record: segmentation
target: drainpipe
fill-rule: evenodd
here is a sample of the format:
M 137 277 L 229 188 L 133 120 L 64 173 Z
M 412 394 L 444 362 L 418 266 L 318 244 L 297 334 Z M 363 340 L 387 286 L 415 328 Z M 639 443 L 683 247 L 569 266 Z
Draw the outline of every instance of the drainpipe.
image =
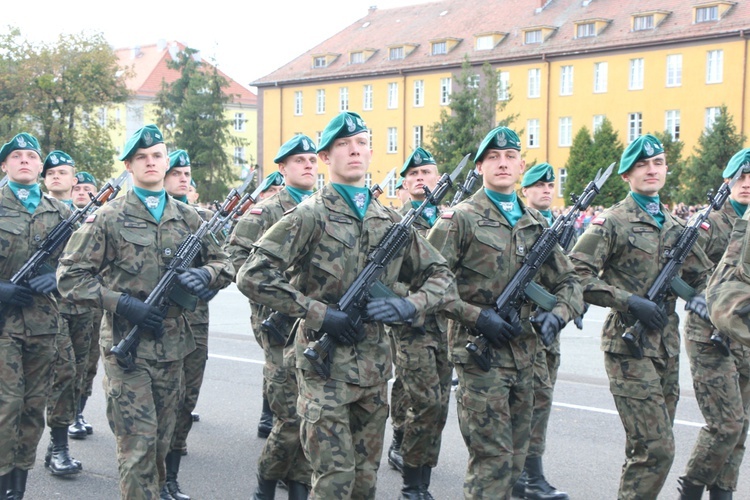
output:
M 744 30 L 740 30 L 740 37 L 744 40 L 743 49 L 743 66 L 742 73 L 741 96 L 741 109 L 740 128 L 741 134 L 745 135 L 745 118 L 746 100 L 745 102 L 747 79 L 747 72 L 748 42 Z

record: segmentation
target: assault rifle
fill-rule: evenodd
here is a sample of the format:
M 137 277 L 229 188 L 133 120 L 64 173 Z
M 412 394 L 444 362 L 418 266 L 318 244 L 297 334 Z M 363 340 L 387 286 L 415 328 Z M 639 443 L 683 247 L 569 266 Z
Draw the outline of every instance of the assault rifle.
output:
M 473 192 L 474 186 L 479 177 L 478 170 L 475 168 L 467 174 L 463 184 L 457 187 L 456 192 L 449 206 L 452 207 L 458 204 L 464 197 L 469 195 Z
M 550 311 L 556 304 L 556 298 L 533 281 L 535 276 L 557 245 L 562 231 L 578 210 L 586 210 L 611 174 L 616 163 L 612 163 L 603 174 L 600 168 L 594 180 L 589 183 L 581 194 L 577 197 L 573 208 L 567 214 L 558 216 L 551 227 L 545 228 L 524 259 L 520 267 L 505 287 L 495 302 L 495 310 L 503 319 L 508 320 L 513 311 L 519 312 L 525 301 L 530 300 L 546 311 Z M 473 342 L 469 341 L 465 348 L 470 354 L 472 358 L 483 371 L 489 371 L 491 364 L 491 351 L 488 340 L 480 333 Z M 542 335 L 542 340 L 546 345 L 548 341 Z
M 409 238 L 411 225 L 422 213 L 428 204 L 438 206 L 450 187 L 468 162 L 470 156 L 468 153 L 451 174 L 443 174 L 432 191 L 425 187 L 426 198 L 419 207 L 410 209 L 400 222 L 393 224 L 374 250 L 369 255 L 365 266 L 335 306 L 338 310 L 346 312 L 355 325 L 362 325 L 364 308 L 371 297 L 389 297 L 394 296 L 393 292 L 379 281 L 380 276 L 387 266 L 407 244 Z M 312 341 L 303 353 L 319 376 L 324 379 L 330 378 L 330 363 L 336 343 L 326 332 L 323 336 L 317 341 Z
M 679 271 L 685 260 L 699 236 L 699 228 L 707 219 L 712 210 L 720 210 L 731 192 L 733 186 L 742 174 L 742 169 L 738 169 L 733 178 L 727 183 L 723 183 L 714 195 L 713 190 L 708 193 L 708 207 L 688 223 L 681 232 L 675 245 L 665 252 L 666 263 L 644 297 L 661 308 L 671 290 L 684 300 L 688 302 L 695 294 L 695 290 L 679 277 Z M 648 331 L 639 319 L 622 336 L 632 356 L 642 360 L 643 354 L 642 337 Z M 723 346 L 728 356 L 728 344 L 720 334 L 716 340 L 714 340 L 715 335 L 710 339 L 721 351 Z
M 1 179 L 0 180 L 0 189 L 6 185 L 7 184 L 8 184 L 9 179 L 8 175 L 6 175 Z

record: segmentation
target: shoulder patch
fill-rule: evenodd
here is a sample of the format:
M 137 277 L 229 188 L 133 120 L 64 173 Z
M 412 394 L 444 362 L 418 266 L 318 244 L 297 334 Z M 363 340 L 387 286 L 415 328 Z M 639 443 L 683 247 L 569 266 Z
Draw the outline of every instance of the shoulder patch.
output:
M 707 221 L 705 221 L 700 224 L 700 227 L 706 231 L 710 229 L 710 223 Z
M 90 215 L 85 219 L 85 223 L 93 223 L 95 219 L 97 214 L 96 215 L 95 213 Z
M 263 209 L 259 207 L 257 208 L 251 208 L 249 211 L 250 214 L 257 215 L 261 215 L 263 211 Z
M 603 225 L 606 220 L 604 217 L 598 216 L 591 221 L 591 224 L 599 225 Z
M 454 211 L 450 210 L 452 211 L 445 211 L 441 213 L 441 219 L 452 219 L 454 214 Z

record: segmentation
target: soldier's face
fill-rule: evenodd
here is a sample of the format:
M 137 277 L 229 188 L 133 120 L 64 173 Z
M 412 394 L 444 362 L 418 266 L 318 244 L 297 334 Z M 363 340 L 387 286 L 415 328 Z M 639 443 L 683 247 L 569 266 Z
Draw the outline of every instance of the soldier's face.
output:
M 335 139 L 328 150 L 319 152 L 318 157 L 329 167 L 330 182 L 356 186 L 360 187 L 364 186 L 364 178 L 369 166 L 372 156 L 367 132 L 363 132 L 354 136 Z
M 626 173 L 622 174 L 622 178 L 630 184 L 630 189 L 634 192 L 646 196 L 656 196 L 665 183 L 668 168 L 665 155 L 663 153 L 656 156 L 636 162 Z
M 750 173 L 743 173 L 732 188 L 730 196 L 735 202 L 746 205 L 750 205 Z
M 76 184 L 73 188 L 72 192 L 73 196 L 73 202 L 76 207 L 81 208 L 85 206 L 89 201 L 91 199 L 88 193 L 96 194 L 95 188 L 92 184 L 86 183 L 84 184 Z
M 411 167 L 407 171 L 402 185 L 407 189 L 411 199 L 419 201 L 424 200 L 425 197 L 424 186 L 433 191 L 439 179 L 439 173 L 436 165 L 428 165 Z
M 302 190 L 311 191 L 314 187 L 317 179 L 318 163 L 318 158 L 316 154 L 298 154 L 287 157 L 284 162 L 279 164 L 279 171 L 284 177 L 286 185 Z
M 190 184 L 188 191 L 188 195 L 187 193 L 188 200 L 190 204 L 196 203 L 199 198 L 199 194 L 195 188 L 191 185 Z
M 410 197 L 409 192 L 406 188 L 402 187 L 397 191 L 397 195 L 402 204 L 402 205 L 407 203 L 410 201 Z
M 169 165 L 166 147 L 162 142 L 149 148 L 138 148 L 130 158 L 124 161 L 126 169 L 131 173 L 134 185 L 140 188 L 155 191 L 159 191 L 163 188 L 165 175 Z
M 39 154 L 31 150 L 15 150 L 9 153 L 2 165 L 2 169 L 8 176 L 9 180 L 21 184 L 28 185 L 36 183 L 43 167 L 43 163 Z
M 185 167 L 173 167 L 168 171 L 164 180 L 164 188 L 169 195 L 174 197 L 181 196 L 185 196 L 189 193 L 191 174 L 191 169 L 190 165 Z
M 73 187 L 78 182 L 73 171 L 73 167 L 66 165 L 61 165 L 61 166 L 50 168 L 49 167 L 45 173 L 44 182 L 47 189 L 51 194 L 61 194 L 65 195 L 70 194 Z
M 511 194 L 514 190 L 517 183 L 525 168 L 525 162 L 521 157 L 521 152 L 513 149 L 498 150 L 490 149 L 485 152 L 481 161 L 477 162 L 476 165 L 479 174 L 483 176 L 483 183 L 484 187 L 497 192 L 505 194 Z
M 552 203 L 552 199 L 554 191 L 554 182 L 549 182 L 539 181 L 532 185 L 522 189 L 528 205 L 538 210 L 548 210 Z
M 274 185 L 263 191 L 259 196 L 259 200 L 263 200 L 269 198 L 282 190 L 284 186 L 280 185 Z

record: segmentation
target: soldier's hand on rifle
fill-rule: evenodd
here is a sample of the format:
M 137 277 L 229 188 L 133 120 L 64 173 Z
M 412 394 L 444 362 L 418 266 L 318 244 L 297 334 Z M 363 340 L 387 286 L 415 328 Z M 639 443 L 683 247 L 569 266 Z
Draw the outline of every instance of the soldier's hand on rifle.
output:
M 370 321 L 376 321 L 389 324 L 394 323 L 406 323 L 411 321 L 416 313 L 416 308 L 409 300 L 402 298 L 378 298 L 370 301 L 367 305 L 367 315 Z
M 179 274 L 177 278 L 180 284 L 193 294 L 197 296 L 202 300 L 207 301 L 214 297 L 213 291 L 208 288 L 211 278 L 211 276 L 208 270 L 201 268 L 190 268 Z
M 57 290 L 57 282 L 55 272 L 42 274 L 30 279 L 28 283 L 30 288 L 37 294 L 43 295 L 52 293 Z
M 685 305 L 685 310 L 693 312 L 705 321 L 710 322 L 710 319 L 708 313 L 707 303 L 704 294 L 697 294 L 687 301 Z
M 543 311 L 537 313 L 530 321 L 540 336 L 545 347 L 550 346 L 560 331 L 565 325 L 564 319 L 552 312 Z
M 631 295 L 628 299 L 627 303 L 629 312 L 649 330 L 660 330 L 664 328 L 668 321 L 668 317 L 666 311 L 655 303 L 642 297 L 635 295 Z
M 33 294 L 32 290 L 24 286 L 14 284 L 8 281 L 0 281 L 0 302 L 13 306 L 20 307 L 29 307 L 33 302 Z
M 475 325 L 475 329 L 486 338 L 495 348 L 501 348 L 516 336 L 516 332 L 513 325 L 505 320 L 492 309 L 484 309 L 480 314 Z
M 361 324 L 355 324 L 346 313 L 329 307 L 326 311 L 324 319 L 321 327 L 321 331 L 328 334 L 335 339 L 338 343 L 346 345 L 352 345 L 358 342 L 364 335 L 364 331 Z
M 122 294 L 117 304 L 116 314 L 122 316 L 132 323 L 156 333 L 162 330 L 163 317 L 160 310 L 156 307 L 139 300 L 127 294 Z

